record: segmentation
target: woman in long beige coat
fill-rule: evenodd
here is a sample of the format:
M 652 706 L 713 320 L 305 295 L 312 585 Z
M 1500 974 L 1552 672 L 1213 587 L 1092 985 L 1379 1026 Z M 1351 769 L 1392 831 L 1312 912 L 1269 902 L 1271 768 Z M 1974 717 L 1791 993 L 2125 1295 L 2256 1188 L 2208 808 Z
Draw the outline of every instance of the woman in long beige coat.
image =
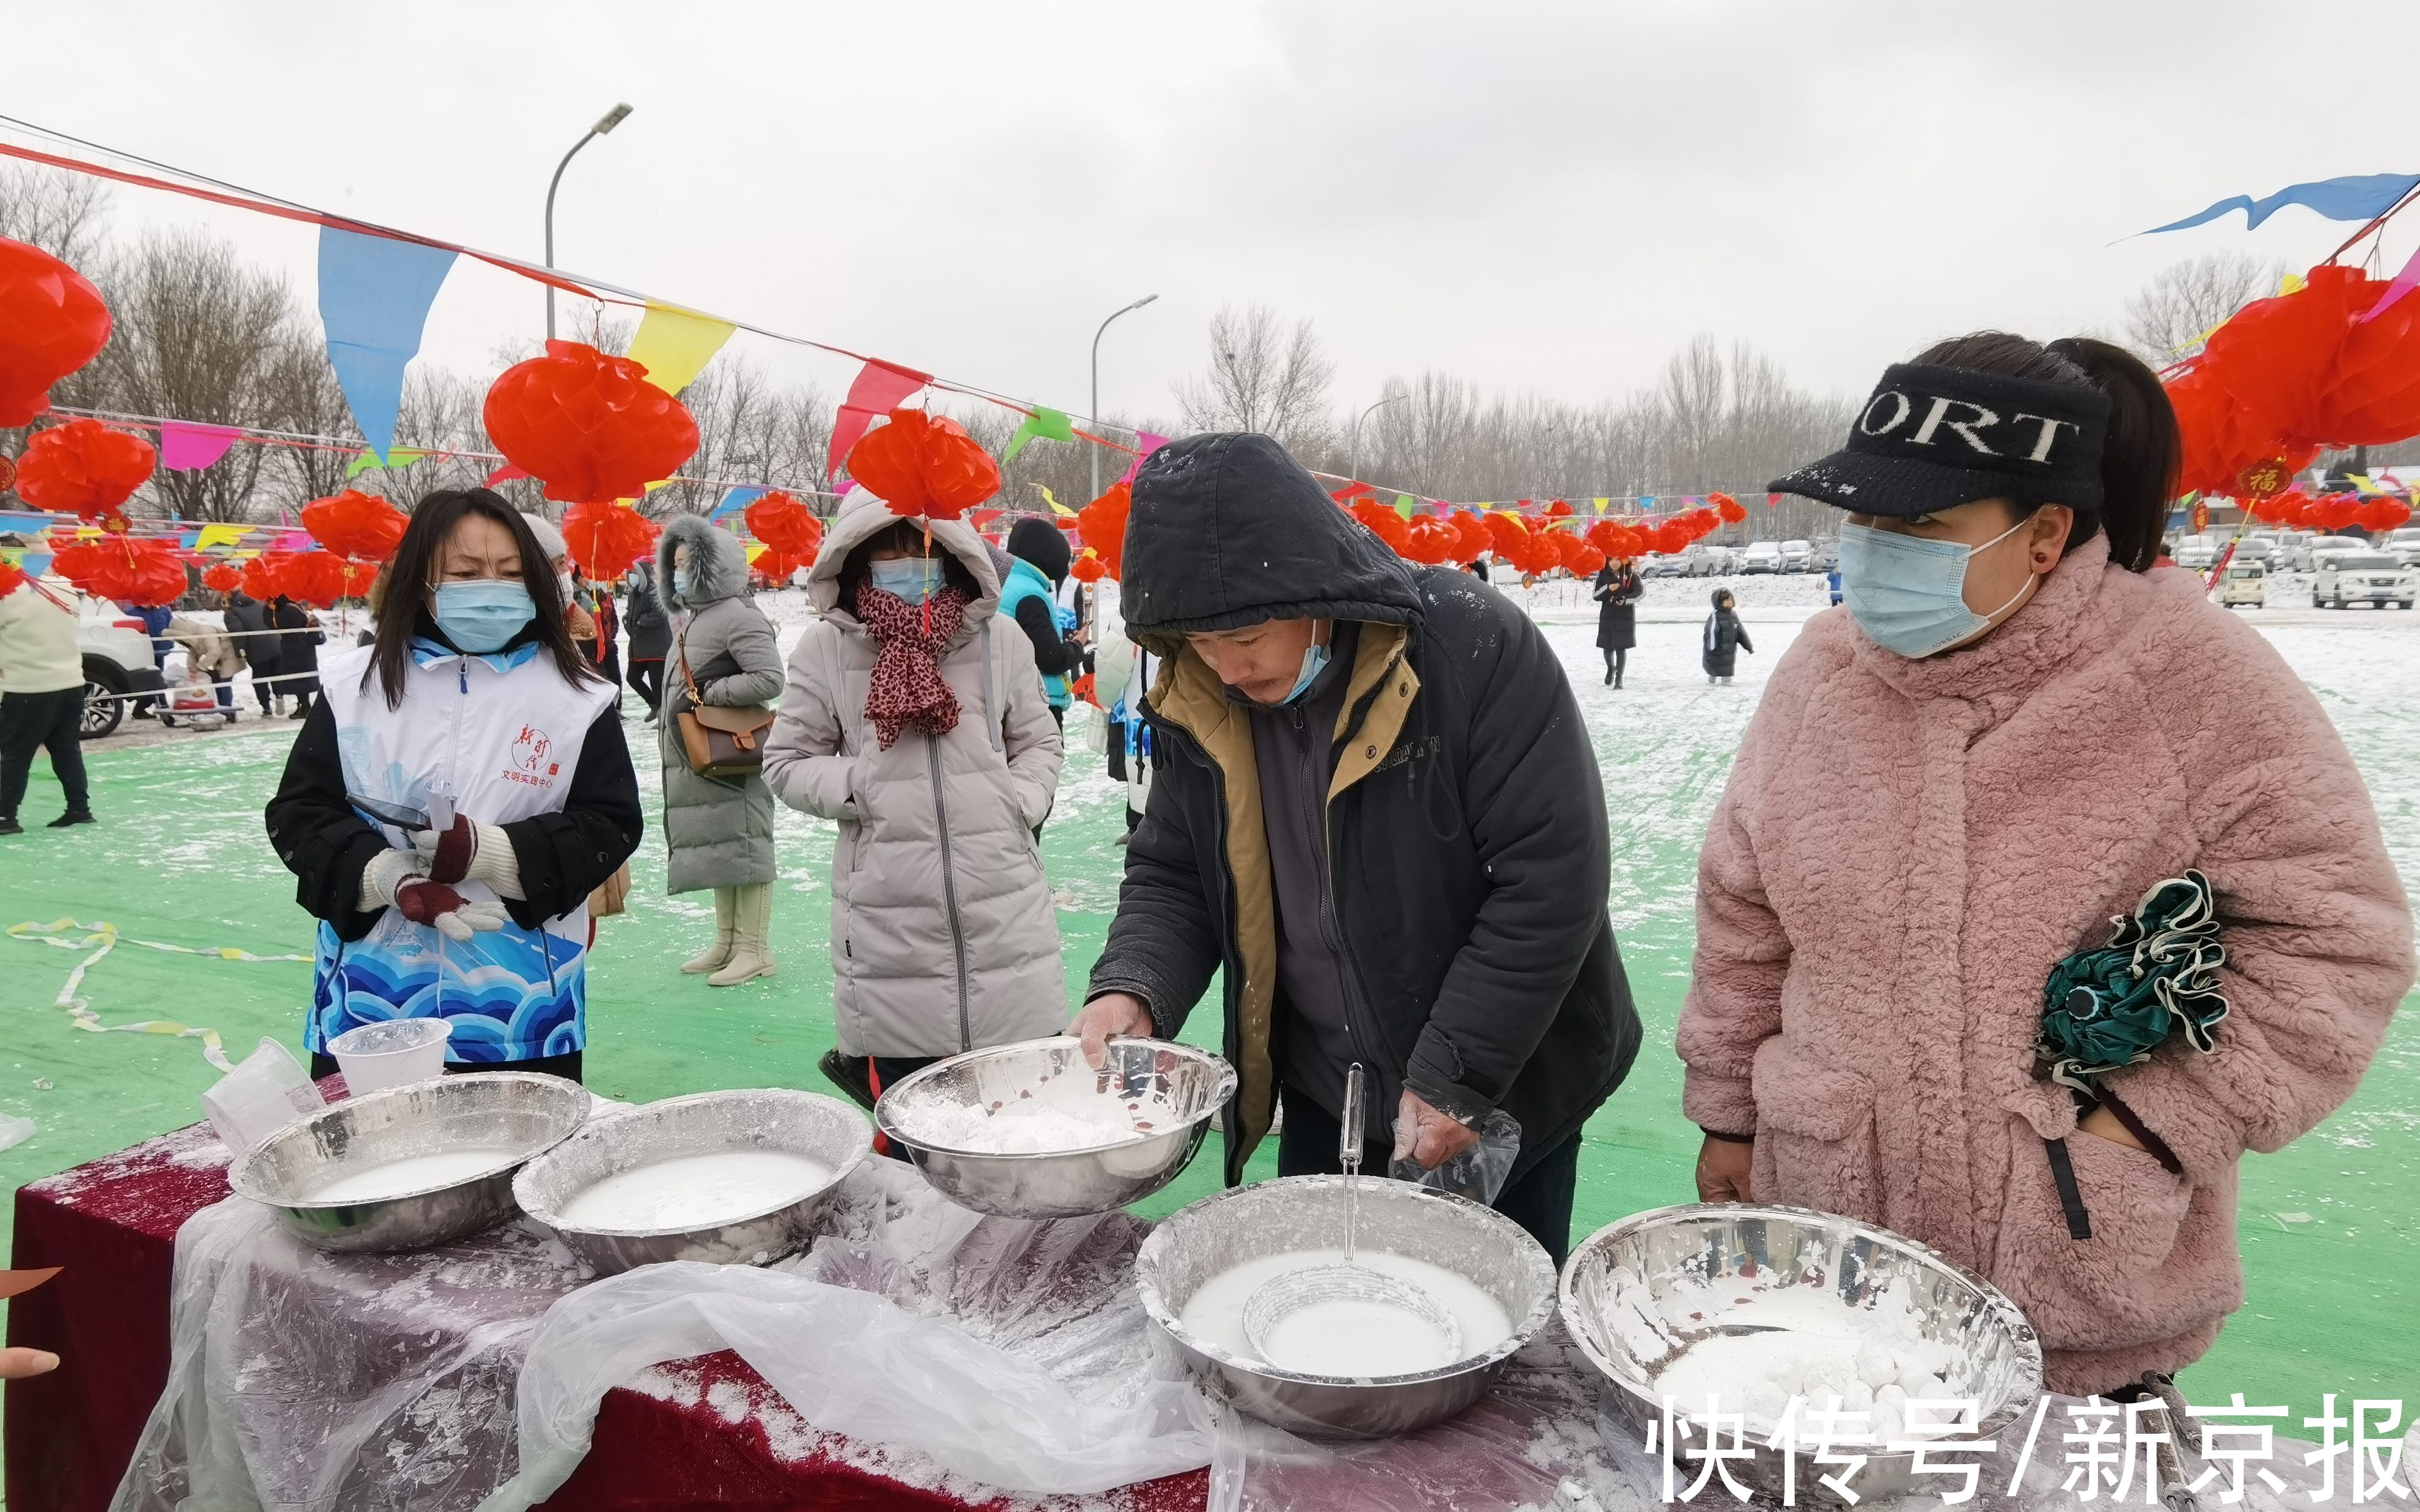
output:
M 971 1048 L 1055 1033 L 1067 1018 L 1059 932 L 1033 831 L 1052 807 L 1063 751 L 1029 640 L 998 614 L 999 578 L 980 535 L 959 521 L 906 521 L 861 487 L 850 494 L 807 579 L 809 598 L 821 616 L 795 646 L 765 762 L 765 779 L 783 803 L 838 824 L 833 863 L 831 937 L 838 1048 L 823 1069 L 861 1100 L 919 1065 Z

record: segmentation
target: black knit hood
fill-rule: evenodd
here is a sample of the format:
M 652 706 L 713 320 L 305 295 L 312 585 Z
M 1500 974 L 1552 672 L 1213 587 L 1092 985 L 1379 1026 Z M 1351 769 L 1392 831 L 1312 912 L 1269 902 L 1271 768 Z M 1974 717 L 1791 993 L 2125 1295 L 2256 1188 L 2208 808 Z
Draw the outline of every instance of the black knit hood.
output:
M 1307 471 L 1268 436 L 1247 433 L 1206 433 L 1166 443 L 1151 455 L 1137 474 L 1124 546 L 1121 605 L 1127 626 L 1138 637 L 1229 630 L 1273 619 L 1322 618 L 1419 625 L 1422 603 L 1410 566 L 1334 501 Z

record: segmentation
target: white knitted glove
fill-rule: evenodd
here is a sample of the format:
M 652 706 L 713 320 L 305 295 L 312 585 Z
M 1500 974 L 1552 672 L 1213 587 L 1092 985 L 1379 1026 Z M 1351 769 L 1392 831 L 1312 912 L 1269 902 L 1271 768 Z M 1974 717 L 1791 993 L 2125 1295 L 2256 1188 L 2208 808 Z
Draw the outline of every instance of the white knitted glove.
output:
M 411 877 L 427 875 L 427 864 L 416 851 L 409 849 L 388 849 L 379 854 L 365 867 L 361 879 L 358 907 L 361 912 L 372 912 L 395 905 L 396 889 Z
M 450 830 L 442 832 L 428 830 L 413 832 L 414 848 L 422 859 L 422 870 L 435 880 L 450 884 L 467 880 L 485 883 L 504 898 L 524 899 L 516 856 L 508 836 L 500 826 L 474 821 L 458 814 Z
M 447 938 L 459 943 L 468 943 L 475 932 L 500 930 L 507 918 L 501 904 L 492 901 L 465 899 L 449 885 L 423 877 L 411 877 L 397 889 L 396 908 L 409 919 L 435 928 Z

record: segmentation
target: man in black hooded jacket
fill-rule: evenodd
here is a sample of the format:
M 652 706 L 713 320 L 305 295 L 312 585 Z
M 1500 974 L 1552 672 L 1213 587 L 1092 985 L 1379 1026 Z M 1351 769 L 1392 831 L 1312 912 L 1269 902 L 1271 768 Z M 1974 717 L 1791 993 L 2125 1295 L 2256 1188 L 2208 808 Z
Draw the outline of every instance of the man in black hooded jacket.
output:
M 1161 446 L 1138 473 L 1124 551 L 1123 608 L 1129 635 L 1166 659 L 1145 710 L 1161 763 L 1146 812 L 1131 840 L 1116 918 L 1074 1027 L 1093 1047 L 1112 1034 L 1176 1034 L 1217 969 L 1225 967 L 1225 1051 L 1242 1074 L 1238 1097 L 1222 1115 L 1228 1181 L 1234 1182 L 1284 1097 L 1280 1174 L 1335 1170 L 1345 1068 L 1357 1060 L 1373 1077 L 1372 1168 L 1383 1169 L 1389 1149 L 1431 1169 L 1476 1142 L 1476 1126 L 1499 1107 L 1520 1123 L 1522 1149 L 1497 1203 L 1559 1259 L 1566 1254 L 1581 1126 L 1627 1072 L 1641 1035 L 1606 912 L 1609 862 L 1604 797 L 1590 743 L 1559 663 L 1527 615 L 1469 574 L 1406 563 L 1332 501 L 1302 467 L 1266 436 L 1209 433 Z

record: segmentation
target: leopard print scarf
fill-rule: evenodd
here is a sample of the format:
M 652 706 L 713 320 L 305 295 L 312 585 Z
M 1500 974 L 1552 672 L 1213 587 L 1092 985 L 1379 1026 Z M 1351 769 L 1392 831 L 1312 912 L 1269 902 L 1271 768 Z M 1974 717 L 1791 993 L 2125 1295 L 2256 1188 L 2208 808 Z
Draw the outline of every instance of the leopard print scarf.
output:
M 857 588 L 855 610 L 879 647 L 863 712 L 875 725 L 881 748 L 888 750 L 911 722 L 937 737 L 953 731 L 961 713 L 957 700 L 938 668 L 939 657 L 960 629 L 970 595 L 956 586 L 944 587 L 922 606 L 914 606 L 863 579 Z

